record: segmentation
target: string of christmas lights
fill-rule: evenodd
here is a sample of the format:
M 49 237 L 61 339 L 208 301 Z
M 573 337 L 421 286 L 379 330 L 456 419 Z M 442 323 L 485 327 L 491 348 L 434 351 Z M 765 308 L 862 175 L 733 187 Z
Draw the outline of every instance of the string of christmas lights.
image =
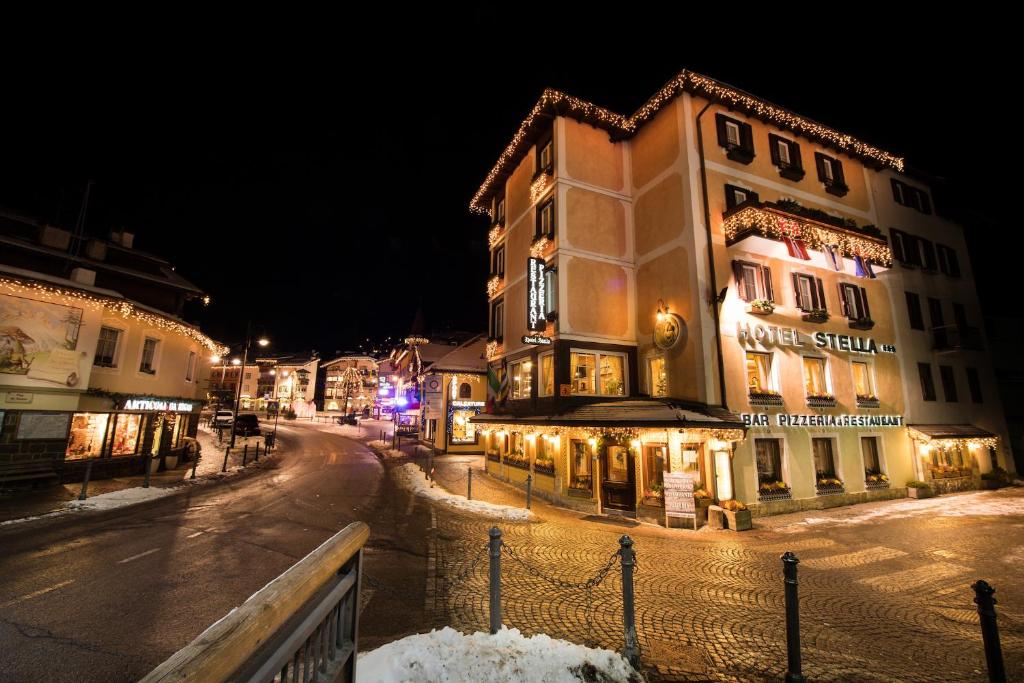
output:
M 488 280 L 487 285 L 487 290 L 488 298 L 493 298 L 497 293 L 503 289 L 504 281 L 500 276 L 496 275 Z
M 546 237 L 541 237 L 532 244 L 530 248 L 530 255 L 535 258 L 541 258 L 544 256 L 546 249 L 553 243 Z
M 756 118 L 855 156 L 859 156 L 902 172 L 904 168 L 904 159 L 845 134 L 697 73 L 685 70 L 675 76 L 629 118 L 554 89 L 546 89 L 523 122 L 470 202 L 470 212 L 491 215 L 491 210 L 482 199 L 488 197 L 496 180 L 518 155 L 536 119 L 541 116 L 549 116 L 555 111 L 588 121 L 593 121 L 623 137 L 630 137 L 647 121 L 677 96 L 687 91 L 725 104 L 731 108 L 744 109 Z
M 489 232 L 488 237 L 489 247 L 493 249 L 496 244 L 500 241 L 504 233 L 503 226 L 495 225 Z
M 595 426 L 570 426 L 510 424 L 487 422 L 480 431 L 485 435 L 493 432 L 520 433 L 543 437 L 563 436 L 585 440 L 594 439 L 604 439 L 621 442 L 629 442 L 644 436 L 655 435 L 662 439 L 666 433 L 666 428 L 607 427 Z M 706 429 L 686 429 L 682 435 L 682 442 L 689 442 L 717 440 L 731 442 L 744 440 L 745 435 L 742 429 L 726 429 L 708 428 Z
M 841 229 L 823 226 L 806 219 L 789 216 L 768 208 L 750 206 L 741 209 L 725 220 L 723 224 L 726 240 L 732 240 L 742 230 L 753 228 L 759 230 L 763 235 L 777 239 L 788 238 L 802 240 L 808 247 L 822 252 L 829 245 L 851 259 L 858 255 L 875 263 L 887 267 L 891 266 L 893 256 L 890 248 L 884 240 L 857 235 Z
M 22 281 L 0 276 L 0 288 L 19 296 L 25 295 L 69 299 L 94 309 L 100 309 L 128 320 L 136 320 L 161 330 L 182 335 L 200 344 L 212 353 L 222 355 L 228 353 L 228 347 L 219 344 L 195 328 L 181 322 L 137 308 L 132 302 L 93 294 L 87 292 L 34 281 Z

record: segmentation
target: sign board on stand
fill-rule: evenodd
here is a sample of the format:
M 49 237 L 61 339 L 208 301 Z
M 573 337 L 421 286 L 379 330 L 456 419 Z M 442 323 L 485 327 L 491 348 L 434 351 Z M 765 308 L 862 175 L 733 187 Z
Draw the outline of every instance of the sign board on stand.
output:
M 663 474 L 663 489 L 666 528 L 671 528 L 671 518 L 677 518 L 692 519 L 695 531 L 697 526 L 694 495 L 694 479 L 686 473 L 678 472 L 672 472 Z

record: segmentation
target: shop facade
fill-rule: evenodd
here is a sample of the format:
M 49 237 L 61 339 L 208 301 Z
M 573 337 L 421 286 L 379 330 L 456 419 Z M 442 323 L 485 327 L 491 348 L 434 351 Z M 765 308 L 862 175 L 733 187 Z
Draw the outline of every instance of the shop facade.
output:
M 420 441 L 439 452 L 477 454 L 483 454 L 483 437 L 473 419 L 484 409 L 487 394 L 486 379 L 486 341 L 483 335 L 478 336 L 462 344 L 429 365 L 422 380 L 423 394 L 420 424 Z

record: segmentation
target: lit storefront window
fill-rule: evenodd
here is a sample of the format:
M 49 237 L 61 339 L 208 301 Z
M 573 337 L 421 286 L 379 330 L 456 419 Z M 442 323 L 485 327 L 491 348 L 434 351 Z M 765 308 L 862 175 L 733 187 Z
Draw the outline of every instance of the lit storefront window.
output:
M 570 467 L 569 488 L 581 491 L 592 492 L 591 455 L 589 443 L 579 440 L 571 440 L 570 445 L 569 463 Z
M 451 433 L 451 443 L 455 444 L 476 443 L 476 426 L 469 420 L 479 412 L 479 408 L 469 408 L 467 409 L 457 409 L 452 412 Z
M 71 460 L 97 457 L 101 454 L 110 416 L 106 413 L 77 413 L 73 416 L 65 459 Z
M 122 414 L 117 416 L 111 452 L 113 456 L 134 455 L 138 447 L 142 419 L 142 415 Z
M 510 374 L 511 378 L 510 387 L 510 398 L 515 399 L 521 399 L 530 398 L 532 387 L 532 374 L 531 376 L 532 364 L 530 361 L 525 361 L 511 364 Z
M 575 352 L 570 353 L 570 362 L 572 373 L 572 393 L 577 394 L 625 395 L 625 358 L 621 355 Z M 596 371 L 600 367 L 600 374 Z
M 804 357 L 803 362 L 806 396 L 825 396 L 829 394 L 826 376 L 826 362 L 824 358 L 808 357 Z
M 771 371 L 771 362 L 772 358 L 770 354 L 753 352 L 747 352 L 746 357 L 747 379 L 749 393 L 763 393 L 774 390 Z
M 554 358 L 553 353 L 548 353 L 540 356 L 539 361 L 539 395 L 544 396 L 550 396 L 554 394 Z
M 853 372 L 855 391 L 857 397 L 870 397 L 874 395 L 874 391 L 871 380 L 869 364 L 863 362 L 853 361 L 851 364 Z
M 664 397 L 668 395 L 666 366 L 664 357 L 660 356 L 649 359 L 650 393 L 652 397 Z

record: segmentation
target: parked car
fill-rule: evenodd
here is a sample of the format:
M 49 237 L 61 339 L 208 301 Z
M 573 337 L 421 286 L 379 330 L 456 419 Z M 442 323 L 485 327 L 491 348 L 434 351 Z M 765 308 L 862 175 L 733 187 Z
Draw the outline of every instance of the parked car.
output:
M 226 428 L 231 427 L 234 420 L 234 415 L 233 411 L 227 410 L 217 410 L 212 417 L 211 426 L 214 428 Z
M 235 421 L 234 431 L 236 435 L 243 436 L 260 435 L 260 430 L 258 416 L 254 413 L 240 413 Z
M 348 415 L 344 415 L 337 417 L 337 421 L 339 425 L 346 425 L 358 426 L 358 420 L 354 414 L 350 414 Z

